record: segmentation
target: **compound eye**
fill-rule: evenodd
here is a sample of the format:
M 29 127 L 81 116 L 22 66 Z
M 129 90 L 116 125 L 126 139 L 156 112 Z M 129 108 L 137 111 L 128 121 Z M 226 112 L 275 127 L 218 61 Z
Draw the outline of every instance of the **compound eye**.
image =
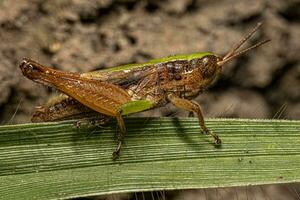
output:
M 201 69 L 202 75 L 204 78 L 208 78 L 212 77 L 215 73 L 216 68 L 214 64 L 214 60 L 215 58 L 211 56 L 205 56 L 207 57 L 203 57 L 201 61 L 202 66 Z

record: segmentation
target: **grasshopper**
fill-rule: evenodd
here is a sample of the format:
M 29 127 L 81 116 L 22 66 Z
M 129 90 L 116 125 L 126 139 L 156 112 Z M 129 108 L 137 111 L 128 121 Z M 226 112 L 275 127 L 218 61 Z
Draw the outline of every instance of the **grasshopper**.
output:
M 28 58 L 24 58 L 20 63 L 20 67 L 24 76 L 36 82 L 55 88 L 65 94 L 59 98 L 60 99 L 45 106 L 38 108 L 33 115 L 32 122 L 59 120 L 74 116 L 83 116 L 98 115 L 105 119 L 109 116 L 116 118 L 119 129 L 118 144 L 113 153 L 113 158 L 118 158 L 126 131 L 125 124 L 123 120 L 123 116 L 157 107 L 162 106 L 170 102 L 177 107 L 195 113 L 199 120 L 199 123 L 203 133 L 210 135 L 214 140 L 214 144 L 221 145 L 221 139 L 214 133 L 208 130 L 206 126 L 200 105 L 190 99 L 207 89 L 218 76 L 226 63 L 241 55 L 270 41 L 269 39 L 259 42 L 243 50 L 237 51 L 260 27 L 262 23 L 259 23 L 244 37 L 223 57 L 217 55 L 209 52 L 196 53 L 185 55 L 176 55 L 153 60 L 140 64 L 132 64 L 86 73 L 63 72 L 49 67 L 44 66 Z

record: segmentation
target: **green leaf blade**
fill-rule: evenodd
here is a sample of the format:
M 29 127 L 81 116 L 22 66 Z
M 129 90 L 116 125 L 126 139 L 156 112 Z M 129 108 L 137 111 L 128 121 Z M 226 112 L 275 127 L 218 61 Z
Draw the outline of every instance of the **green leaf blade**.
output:
M 54 199 L 133 191 L 142 191 L 239 186 L 254 184 L 281 183 L 300 181 L 300 121 L 216 119 L 207 120 L 207 126 L 221 137 L 223 143 L 221 147 L 215 147 L 209 137 L 200 133 L 197 119 L 191 118 L 184 119 L 160 118 L 126 118 L 126 124 L 128 132 L 125 138 L 125 144 L 120 159 L 113 161 L 111 154 L 116 144 L 115 138 L 116 128 L 114 123 L 98 128 L 83 126 L 78 129 L 73 126 L 73 122 L 66 122 L 4 126 L 0 127 L 0 195 L 6 199 Z

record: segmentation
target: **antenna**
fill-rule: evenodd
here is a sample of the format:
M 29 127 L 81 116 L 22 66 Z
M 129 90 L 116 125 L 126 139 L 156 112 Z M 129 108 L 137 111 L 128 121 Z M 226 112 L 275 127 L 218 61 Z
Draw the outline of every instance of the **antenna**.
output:
M 262 23 L 257 23 L 257 25 L 244 37 L 223 57 L 223 60 L 218 62 L 218 65 L 221 66 L 230 61 L 234 58 L 235 58 L 247 52 L 264 44 L 272 40 L 268 39 L 267 39 L 257 43 L 245 49 L 238 52 L 237 51 L 257 30 L 261 27 Z

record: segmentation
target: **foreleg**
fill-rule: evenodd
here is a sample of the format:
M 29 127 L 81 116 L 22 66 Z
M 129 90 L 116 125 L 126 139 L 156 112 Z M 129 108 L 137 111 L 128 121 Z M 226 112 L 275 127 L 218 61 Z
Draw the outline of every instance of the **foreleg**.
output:
M 215 134 L 208 130 L 208 129 L 205 124 L 204 118 L 202 113 L 201 108 L 199 104 L 193 101 L 181 98 L 178 97 L 172 94 L 171 93 L 168 97 L 169 101 L 177 107 L 191 112 L 194 112 L 197 116 L 199 120 L 200 127 L 201 127 L 204 133 L 211 135 L 214 139 L 214 143 L 217 144 L 221 144 L 221 139 Z

